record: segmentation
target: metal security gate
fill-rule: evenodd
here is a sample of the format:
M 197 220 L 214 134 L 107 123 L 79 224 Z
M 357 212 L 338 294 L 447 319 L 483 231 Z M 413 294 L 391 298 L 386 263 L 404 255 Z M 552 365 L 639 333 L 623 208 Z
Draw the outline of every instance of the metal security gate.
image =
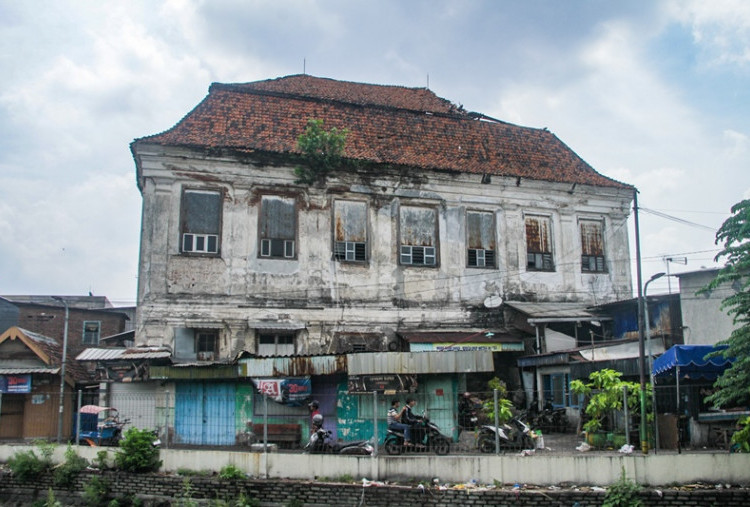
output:
M 175 443 L 180 444 L 205 445 L 234 445 L 236 440 L 235 435 L 235 385 L 224 383 L 194 382 L 176 383 L 175 418 Z
M 155 384 L 150 383 L 110 383 L 110 406 L 117 409 L 121 420 L 127 419 L 131 422 L 125 429 L 131 427 L 154 430 L 164 425 L 163 419 L 159 421 L 156 414 L 157 397 Z

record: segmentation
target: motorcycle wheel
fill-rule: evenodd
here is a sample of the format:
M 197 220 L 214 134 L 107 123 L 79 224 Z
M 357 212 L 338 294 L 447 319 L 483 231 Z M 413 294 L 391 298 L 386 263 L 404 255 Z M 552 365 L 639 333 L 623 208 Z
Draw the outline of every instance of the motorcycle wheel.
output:
M 434 451 L 437 455 L 447 455 L 450 451 L 450 442 L 446 438 L 440 437 L 436 437 L 432 443 L 432 447 Z
M 392 455 L 400 455 L 402 452 L 402 447 L 397 440 L 393 439 L 387 439 L 384 444 L 384 447 L 387 454 Z
M 535 449 L 536 447 L 535 441 L 530 437 L 528 435 L 524 435 L 522 442 L 523 449 Z
M 485 437 L 480 438 L 478 444 L 478 448 L 480 452 L 485 453 L 491 453 L 495 451 L 495 441 L 489 437 Z

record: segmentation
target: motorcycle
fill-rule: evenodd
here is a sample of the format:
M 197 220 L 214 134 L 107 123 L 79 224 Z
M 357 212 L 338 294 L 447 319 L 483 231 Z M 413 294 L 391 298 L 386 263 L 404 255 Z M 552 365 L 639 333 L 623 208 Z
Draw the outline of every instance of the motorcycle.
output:
M 484 425 L 480 428 L 477 439 L 477 446 L 480 452 L 487 453 L 496 452 L 496 441 L 499 442 L 499 446 L 501 450 L 515 450 L 534 449 L 536 445 L 530 426 L 522 420 L 521 416 L 514 416 L 510 421 L 497 427 L 493 425 Z
M 318 454 L 364 455 L 371 455 L 375 449 L 370 442 L 366 440 L 336 442 L 331 440 L 332 432 L 321 427 L 316 427 L 304 449 L 305 453 Z
M 384 447 L 387 453 L 391 455 L 399 455 L 406 451 L 413 452 L 433 451 L 438 455 L 447 455 L 450 451 L 450 439 L 441 433 L 437 425 L 429 420 L 427 416 L 422 416 L 418 422 L 412 426 L 411 432 L 415 435 L 423 435 L 422 443 L 411 446 L 404 446 L 404 436 L 403 431 L 388 429 L 384 443 Z

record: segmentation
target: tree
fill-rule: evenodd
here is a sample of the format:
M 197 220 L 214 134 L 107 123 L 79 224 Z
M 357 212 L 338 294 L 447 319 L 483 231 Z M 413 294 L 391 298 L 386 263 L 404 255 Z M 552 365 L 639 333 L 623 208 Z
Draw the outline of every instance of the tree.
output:
M 736 292 L 722 301 L 721 308 L 733 317 L 736 328 L 727 339 L 717 342 L 728 347 L 711 355 L 734 359 L 733 363 L 717 380 L 714 386 L 717 390 L 711 395 L 707 397 L 706 401 L 720 407 L 736 405 L 747 405 L 750 401 L 750 199 L 746 199 L 731 207 L 732 215 L 722 225 L 716 233 L 716 244 L 723 243 L 723 248 L 715 258 L 716 262 L 725 257 L 726 262 L 715 279 L 699 291 L 699 294 L 710 291 L 720 286 L 732 286 Z
M 297 144 L 303 155 L 305 164 L 295 168 L 295 173 L 299 178 L 296 182 L 310 185 L 324 181 L 326 177 L 331 171 L 340 167 L 344 162 L 343 155 L 348 133 L 347 129 L 340 130 L 335 127 L 327 131 L 323 128 L 324 120 L 316 119 L 309 119 L 305 131 L 298 137 Z

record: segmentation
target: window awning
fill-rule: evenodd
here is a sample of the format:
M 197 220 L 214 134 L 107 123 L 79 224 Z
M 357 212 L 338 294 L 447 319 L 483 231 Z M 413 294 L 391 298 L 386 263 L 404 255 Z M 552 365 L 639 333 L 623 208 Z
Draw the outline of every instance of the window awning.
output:
M 679 370 L 680 379 L 704 378 L 710 380 L 715 379 L 731 366 L 734 359 L 719 356 L 706 359 L 707 355 L 713 352 L 725 350 L 727 346 L 699 345 L 674 345 L 661 356 L 654 361 L 652 370 L 655 377 L 666 377 L 676 375 Z
M 410 344 L 410 350 L 414 352 L 437 351 L 489 351 L 493 352 L 510 351 L 524 351 L 523 337 L 505 332 L 477 331 L 446 332 L 442 331 L 426 332 L 402 332 L 398 334 Z

